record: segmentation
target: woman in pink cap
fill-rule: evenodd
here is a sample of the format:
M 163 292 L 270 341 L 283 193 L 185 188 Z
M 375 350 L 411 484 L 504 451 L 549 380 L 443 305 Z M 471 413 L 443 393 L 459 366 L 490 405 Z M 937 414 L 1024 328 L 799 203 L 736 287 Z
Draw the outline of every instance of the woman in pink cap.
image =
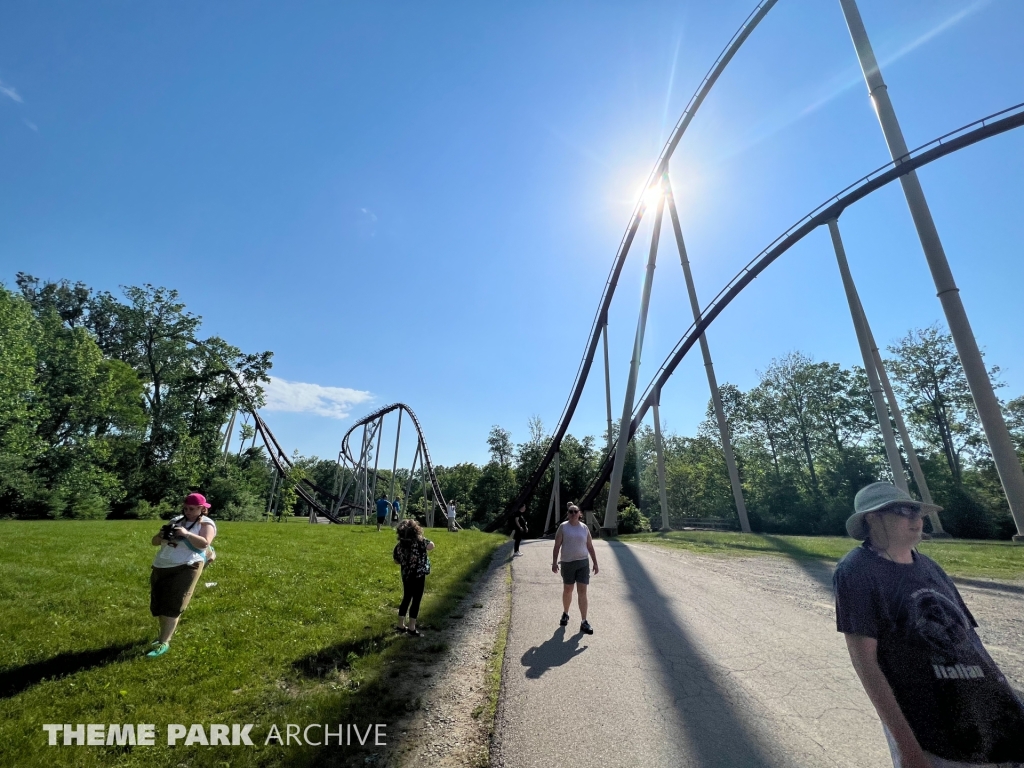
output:
M 210 507 L 203 495 L 194 492 L 184 499 L 183 514 L 174 518 L 153 537 L 152 544 L 160 547 L 153 562 L 151 574 L 151 614 L 159 620 L 160 634 L 147 656 L 155 658 L 166 653 L 182 612 L 187 606 L 207 559 L 207 550 L 217 534 L 216 524 L 205 514 Z

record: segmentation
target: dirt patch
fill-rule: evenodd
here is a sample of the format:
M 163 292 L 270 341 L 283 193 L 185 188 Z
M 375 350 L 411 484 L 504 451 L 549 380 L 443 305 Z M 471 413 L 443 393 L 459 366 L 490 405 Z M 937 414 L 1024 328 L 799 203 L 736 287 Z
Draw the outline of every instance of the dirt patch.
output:
M 493 719 L 493 652 L 510 610 L 511 589 L 508 577 L 510 546 L 503 546 L 496 550 L 489 566 L 472 591 L 449 617 L 446 627 L 426 630 L 419 649 L 411 654 L 402 665 L 391 670 L 392 694 L 406 701 L 406 712 L 393 720 L 388 729 L 388 750 L 368 757 L 368 764 L 390 768 L 425 766 L 444 768 L 467 768 L 488 766 Z

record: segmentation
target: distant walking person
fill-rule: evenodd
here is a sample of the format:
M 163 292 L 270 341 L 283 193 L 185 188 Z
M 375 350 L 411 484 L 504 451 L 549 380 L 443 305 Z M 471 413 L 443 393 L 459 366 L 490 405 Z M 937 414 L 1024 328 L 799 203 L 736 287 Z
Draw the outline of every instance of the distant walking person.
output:
M 918 502 L 889 483 L 877 482 L 860 489 L 855 498 L 854 513 L 846 522 L 847 533 L 864 544 L 852 550 L 837 565 L 834 576 L 837 628 L 844 635 L 853 666 L 883 725 L 895 768 L 951 768 L 973 766 L 1024 767 L 1024 706 L 990 656 L 975 631 L 977 624 L 952 581 L 936 562 L 915 550 L 922 533 L 922 514 L 939 508 Z
M 207 552 L 217 533 L 216 524 L 205 514 L 210 506 L 203 495 L 194 492 L 186 497 L 183 504 L 183 514 L 173 518 L 152 539 L 152 544 L 160 547 L 153 561 L 150 582 L 151 588 L 150 611 L 159 620 L 159 636 L 146 656 L 157 657 L 166 653 L 182 613 L 188 605 L 207 559 Z
M 401 516 L 401 505 L 399 500 L 397 497 L 391 501 L 392 509 L 392 524 L 396 525 L 400 522 Z
M 448 531 L 453 532 L 457 531 L 456 522 L 456 502 L 454 499 L 449 501 L 447 508 Z
M 526 505 L 521 505 L 514 518 L 514 557 L 521 556 L 520 549 L 520 545 L 523 538 L 528 532 L 528 527 L 525 516 L 526 509 Z
M 386 495 L 382 493 L 375 503 L 376 507 L 377 533 L 379 531 L 386 520 L 392 504 L 387 500 Z
M 409 519 L 401 522 L 397 529 L 398 542 L 393 550 L 393 560 L 400 565 L 403 588 L 403 596 L 399 609 L 399 624 L 396 629 L 417 637 L 422 636 L 416 627 L 419 609 L 425 586 L 425 578 L 430 572 L 430 561 L 427 553 L 434 549 L 434 544 L 423 537 L 422 530 L 415 520 Z M 406 622 L 406 612 L 410 618 L 407 626 Z
M 553 551 L 552 573 L 558 573 L 560 568 L 563 582 L 563 592 L 562 597 L 563 611 L 559 624 L 563 627 L 568 624 L 574 586 L 578 591 L 578 603 L 582 620 L 580 631 L 592 635 L 594 631 L 587 619 L 588 605 L 587 591 L 590 579 L 590 572 L 588 554 L 593 561 L 593 574 L 597 575 L 599 570 L 595 551 L 589 529 L 581 520 L 582 512 L 575 504 L 568 504 L 568 520 L 560 524 L 556 533 Z

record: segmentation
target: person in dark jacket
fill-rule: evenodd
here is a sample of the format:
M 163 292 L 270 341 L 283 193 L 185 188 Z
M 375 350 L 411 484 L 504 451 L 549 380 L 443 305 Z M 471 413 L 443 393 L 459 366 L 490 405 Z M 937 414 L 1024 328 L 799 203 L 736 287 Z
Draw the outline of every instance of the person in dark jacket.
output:
M 526 505 L 521 505 L 514 518 L 514 557 L 520 556 L 520 545 L 522 540 L 528 531 L 528 527 L 525 515 L 526 509 Z
M 399 609 L 399 623 L 396 629 L 416 637 L 422 636 L 416 626 L 419 609 L 425 586 L 425 578 L 430 572 L 430 562 L 428 553 L 434 549 L 434 543 L 424 538 L 422 530 L 414 519 L 406 519 L 400 523 L 397 529 L 398 542 L 393 551 L 393 560 L 401 566 L 401 575 L 403 587 L 403 596 Z M 406 624 L 406 612 L 410 621 Z

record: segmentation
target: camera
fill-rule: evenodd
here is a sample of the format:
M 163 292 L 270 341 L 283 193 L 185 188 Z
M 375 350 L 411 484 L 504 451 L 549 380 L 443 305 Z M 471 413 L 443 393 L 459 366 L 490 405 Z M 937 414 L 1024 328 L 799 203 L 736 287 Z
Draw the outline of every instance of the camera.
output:
M 174 534 L 174 530 L 180 526 L 173 523 L 167 523 L 161 527 L 159 535 L 163 539 L 170 541 L 175 541 L 178 537 Z

